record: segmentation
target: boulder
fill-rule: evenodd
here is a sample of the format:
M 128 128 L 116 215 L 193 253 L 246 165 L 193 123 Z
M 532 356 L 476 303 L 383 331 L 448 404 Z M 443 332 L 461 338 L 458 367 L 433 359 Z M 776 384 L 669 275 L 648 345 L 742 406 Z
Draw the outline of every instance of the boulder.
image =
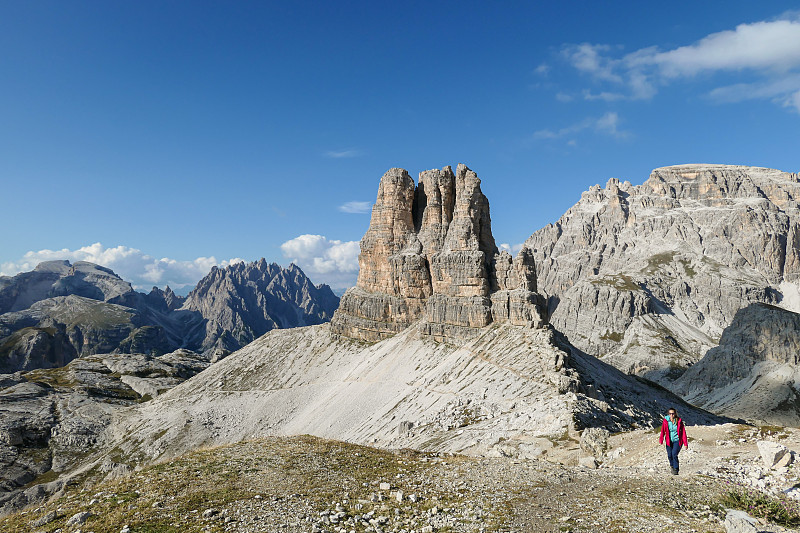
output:
M 758 533 L 759 527 L 758 529 L 759 521 L 743 511 L 727 509 L 727 512 L 724 523 L 726 529 L 726 533 Z
M 791 459 L 791 455 L 787 447 L 776 442 L 762 440 L 757 442 L 757 446 L 765 465 L 768 469 L 776 466 L 787 454 Z
M 602 458 L 604 455 L 607 448 L 608 440 L 610 435 L 609 431 L 603 428 L 591 427 L 584 430 L 581 435 L 580 442 L 580 449 L 596 458 Z

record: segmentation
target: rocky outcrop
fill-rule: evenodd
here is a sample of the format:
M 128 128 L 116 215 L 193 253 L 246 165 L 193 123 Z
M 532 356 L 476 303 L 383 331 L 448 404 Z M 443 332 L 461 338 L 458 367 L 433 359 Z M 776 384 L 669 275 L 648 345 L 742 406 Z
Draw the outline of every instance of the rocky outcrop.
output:
M 536 290 L 536 275 L 533 255 L 524 249 L 515 260 L 506 252 L 499 252 L 492 235 L 488 201 L 480 189 L 480 181 L 475 172 L 460 164 L 454 174 L 451 167 L 421 172 L 418 186 L 404 169 L 390 169 L 381 179 L 368 231 L 361 240 L 360 267 L 357 285 L 345 294 L 332 322 L 332 332 L 369 341 L 385 340 L 420 320 L 420 330 L 436 339 L 467 338 L 494 321 L 509 321 L 515 324 L 537 326 L 544 322 L 542 301 Z
M 327 285 L 314 286 L 297 265 L 292 264 L 286 269 L 262 259 L 258 262 L 234 264 L 223 269 L 213 267 L 210 273 L 200 281 L 177 313 L 185 321 L 184 326 L 189 332 L 184 339 L 187 347 L 203 352 L 225 354 L 237 350 L 268 331 L 278 328 L 288 328 L 318 324 L 329 321 L 338 304 L 338 299 Z
M 173 311 L 182 307 L 187 298 L 176 295 L 168 285 L 163 291 L 157 287 L 153 287 L 150 293 L 145 296 L 145 298 L 149 306 L 153 308 L 158 309 L 163 312 Z
M 75 358 L 91 354 L 112 352 L 164 354 L 174 348 L 161 327 L 149 325 L 141 313 L 133 308 L 74 295 L 48 298 L 35 303 L 26 310 L 0 315 L 0 372 L 10 372 L 63 366 Z
M 0 375 L 0 512 L 8 512 L 26 504 L 41 500 L 63 487 L 67 477 L 81 460 L 104 445 L 104 432 L 119 410 L 158 396 L 210 366 L 207 358 L 187 350 L 179 350 L 158 357 L 142 354 L 114 354 L 92 355 L 73 361 L 63 368 L 37 370 Z
M 715 411 L 763 423 L 793 426 L 800 426 L 800 314 L 765 304 L 753 304 L 738 311 L 731 324 L 724 330 L 718 346 L 709 350 L 703 359 L 686 371 L 673 385 L 674 390 L 693 403 Z
M 539 290 L 548 297 L 551 323 L 579 348 L 593 355 L 602 356 L 620 368 L 668 384 L 715 343 L 738 309 L 758 301 L 797 307 L 799 273 L 800 176 L 764 168 L 718 165 L 682 165 L 655 169 L 648 180 L 637 186 L 611 178 L 604 188 L 593 186 L 559 221 L 534 233 L 524 244 L 532 251 L 538 270 Z M 640 340 L 646 331 L 661 340 L 648 348 L 626 336 L 630 327 L 636 327 Z M 670 355 L 665 358 L 661 347 L 667 347 Z

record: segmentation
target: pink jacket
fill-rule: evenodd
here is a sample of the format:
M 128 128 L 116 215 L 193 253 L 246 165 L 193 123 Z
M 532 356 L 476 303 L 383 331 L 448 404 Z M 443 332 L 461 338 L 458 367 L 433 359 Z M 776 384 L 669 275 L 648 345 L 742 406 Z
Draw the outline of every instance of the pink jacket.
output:
M 678 425 L 679 445 L 688 448 L 688 439 L 682 419 L 679 417 L 677 421 Z M 663 444 L 666 439 L 666 446 L 671 446 L 670 434 L 667 420 L 663 418 L 659 443 Z

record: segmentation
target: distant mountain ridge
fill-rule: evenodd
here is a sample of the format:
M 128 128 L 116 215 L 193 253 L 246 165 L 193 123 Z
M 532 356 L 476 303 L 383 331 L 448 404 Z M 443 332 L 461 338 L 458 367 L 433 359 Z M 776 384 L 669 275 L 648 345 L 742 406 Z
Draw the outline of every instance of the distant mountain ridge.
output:
M 62 366 L 77 357 L 100 353 L 144 353 L 157 355 L 184 348 L 205 353 L 211 359 L 218 358 L 247 344 L 270 329 L 317 324 L 329 320 L 338 304 L 338 299 L 327 285 L 315 286 L 295 264 L 284 269 L 263 259 L 257 262 L 235 264 L 223 269 L 214 268 L 186 298 L 179 297 L 168 287 L 164 290 L 155 287 L 147 294 L 138 292 L 110 269 L 86 262 L 51 261 L 42 263 L 33 270 L 10 277 L 0 277 L 0 373 Z

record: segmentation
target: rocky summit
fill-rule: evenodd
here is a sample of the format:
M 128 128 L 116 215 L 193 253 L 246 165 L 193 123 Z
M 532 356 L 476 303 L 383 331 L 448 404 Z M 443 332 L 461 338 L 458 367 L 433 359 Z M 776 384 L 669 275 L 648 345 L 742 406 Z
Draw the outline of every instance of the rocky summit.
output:
M 468 338 L 493 322 L 508 321 L 513 324 L 537 327 L 543 324 L 543 300 L 536 291 L 536 274 L 532 255 L 526 249 L 513 259 L 510 254 L 498 250 L 492 235 L 488 200 L 482 192 L 478 175 L 464 165 L 458 165 L 455 174 L 450 167 L 421 172 L 417 186 L 406 170 L 395 168 L 385 173 L 381 179 L 368 230 L 362 239 L 357 286 L 346 292 L 332 321 L 332 331 L 349 337 L 372 341 L 385 339 L 418 322 L 422 332 L 439 340 Z
M 200 316 L 202 321 L 189 329 L 187 343 L 195 349 L 206 353 L 213 351 L 215 357 L 235 351 L 272 329 L 296 327 L 317 324 L 329 321 L 340 301 L 327 285 L 315 286 L 298 266 L 291 264 L 285 269 L 274 263 L 268 263 L 263 259 L 252 263 L 237 263 L 223 269 L 214 267 L 189 294 L 180 310 L 185 315 L 189 315 L 185 323 L 192 325 L 192 312 Z
M 715 346 L 739 309 L 754 303 L 777 304 L 791 311 L 800 311 L 800 208 L 800 175 L 763 168 L 723 165 L 681 165 L 655 169 L 641 186 L 611 178 L 604 188 L 593 186 L 559 221 L 534 233 L 525 243 L 537 262 L 539 290 L 547 296 L 552 325 L 567 335 L 572 344 L 625 370 L 668 385 Z
M 64 488 L 66 480 L 76 472 L 83 460 L 107 449 L 105 436 L 112 419 L 127 407 L 149 401 L 209 366 L 212 362 L 272 329 L 319 323 L 329 319 L 339 300 L 326 285 L 314 286 L 295 264 L 285 269 L 263 261 L 212 270 L 184 300 L 169 289 L 154 289 L 148 294 L 139 293 L 110 270 L 88 263 L 48 262 L 27 273 L 0 278 L 0 302 L 6 312 L 0 314 L 0 513 L 41 499 Z M 129 460 L 117 468 L 120 458 L 112 454 L 96 466 L 104 476 L 127 471 Z

